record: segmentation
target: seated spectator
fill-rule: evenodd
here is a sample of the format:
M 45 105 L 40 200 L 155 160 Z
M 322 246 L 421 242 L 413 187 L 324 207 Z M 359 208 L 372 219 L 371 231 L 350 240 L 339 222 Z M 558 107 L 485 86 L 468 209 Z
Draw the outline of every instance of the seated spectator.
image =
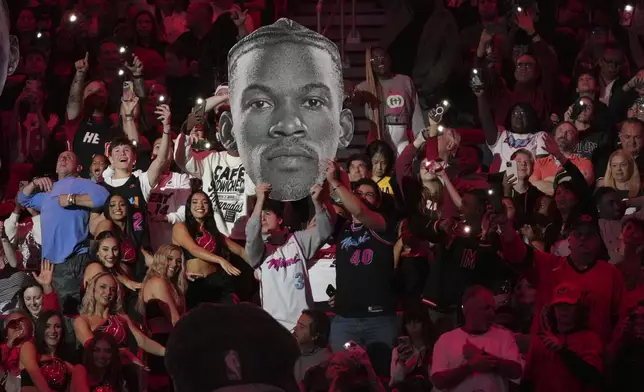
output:
M 579 169 L 588 184 L 592 185 L 594 178 L 593 166 L 590 160 L 573 152 L 578 140 L 578 131 L 571 123 L 563 122 L 555 126 L 553 139 L 557 144 L 556 148 L 572 163 Z M 549 155 L 546 157 L 538 158 L 535 163 L 533 175 L 530 178 L 530 182 L 542 192 L 550 196 L 554 195 L 554 182 L 556 175 L 564 170 L 560 162 L 556 160 L 553 155 Z M 553 151 L 546 150 L 551 154 L 553 154 Z M 554 148 L 554 146 L 548 146 L 548 148 Z
M 588 327 L 588 312 L 587 307 L 593 305 L 585 303 L 580 288 L 573 283 L 564 282 L 555 288 L 550 304 L 542 309 L 541 313 L 535 313 L 535 319 L 539 319 L 539 330 L 532 340 L 526 378 L 534 381 L 534 392 L 547 392 L 563 390 L 574 392 L 581 392 L 600 388 L 603 382 L 602 376 L 603 366 L 603 345 L 598 334 Z
M 402 335 L 398 339 L 398 345 L 392 350 L 391 372 L 390 387 L 404 390 L 415 388 L 414 390 L 431 390 L 430 372 L 433 348 L 436 338 L 434 328 L 426 308 L 419 301 L 408 305 L 402 315 L 401 330 Z
M 514 337 L 510 331 L 493 325 L 495 301 L 492 292 L 480 286 L 472 286 L 467 289 L 462 299 L 465 324 L 461 327 L 440 336 L 434 346 L 431 370 L 431 379 L 435 387 L 441 390 L 467 390 L 477 388 L 486 388 L 490 390 L 508 391 L 509 385 L 508 380 L 517 380 L 522 376 L 523 364 Z
M 20 351 L 25 341 L 31 341 L 33 337 L 33 323 L 28 314 L 20 309 L 12 309 L 4 317 L 2 325 L 3 336 L 0 342 L 0 372 L 6 380 L 3 385 L 6 391 L 16 391 L 20 390 L 20 374 L 21 370 L 20 363 Z
M 300 353 L 297 343 L 293 336 L 265 311 L 252 304 L 228 305 L 202 304 L 182 318 L 175 326 L 168 341 L 165 362 L 176 392 L 243 390 L 247 388 L 254 390 L 271 390 L 283 392 L 297 391 L 298 387 L 293 374 L 294 365 Z
M 621 148 L 625 152 L 631 155 L 634 159 L 640 173 L 644 173 L 644 144 L 644 123 L 637 119 L 626 119 L 621 125 L 617 139 L 614 145 L 610 145 L 603 149 L 598 149 L 594 166 L 597 180 L 601 179 L 608 168 L 608 163 L 613 152 Z
M 113 336 L 107 333 L 97 332 L 94 337 L 84 349 L 82 363 L 75 366 L 72 371 L 71 390 L 77 392 L 88 392 L 92 391 L 97 392 L 120 392 L 124 391 L 124 384 L 122 376 L 122 369 L 120 359 L 119 348 Z
M 632 156 L 623 150 L 617 150 L 610 156 L 607 167 L 602 179 L 598 180 L 597 185 L 599 187 L 605 186 L 610 187 L 616 190 L 621 199 L 629 199 L 644 195 L 644 190 L 642 186 L 642 181 L 640 172 Z
M 20 291 L 18 300 L 20 308 L 31 315 L 32 320 L 36 321 L 41 313 L 49 310 L 60 311 L 60 306 L 56 295 L 52 287 L 53 273 L 54 266 L 51 262 L 44 260 L 41 266 L 40 271 L 37 275 L 33 273 L 34 279 L 24 285 Z
M 595 151 L 599 149 L 600 151 L 612 142 L 609 130 L 612 128 L 612 122 L 609 126 L 599 127 L 596 120 L 597 110 L 596 105 L 604 105 L 600 102 L 595 102 L 589 97 L 581 97 L 573 103 L 564 114 L 564 121 L 572 123 L 578 132 L 578 138 L 576 146 L 574 148 L 574 152 L 582 157 L 589 159 L 593 159 Z
M 65 333 L 63 317 L 60 313 L 53 311 L 45 311 L 35 324 L 34 340 L 25 342 L 20 352 L 21 376 L 21 388 L 34 387 L 40 391 L 66 391 L 71 381 L 72 365 L 61 358 Z
M 328 361 L 332 354 L 329 345 L 330 322 L 329 317 L 323 312 L 318 310 L 304 309 L 293 331 L 293 335 L 297 341 L 301 351 L 301 355 L 295 364 L 295 378 L 297 382 L 301 382 L 309 369 L 319 365 L 324 362 Z

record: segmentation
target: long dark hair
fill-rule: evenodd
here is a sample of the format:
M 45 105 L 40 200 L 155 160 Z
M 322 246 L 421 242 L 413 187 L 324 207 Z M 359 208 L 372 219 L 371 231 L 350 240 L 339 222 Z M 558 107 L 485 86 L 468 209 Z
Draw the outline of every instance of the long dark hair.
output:
M 437 338 L 435 329 L 428 312 L 421 302 L 417 301 L 406 303 L 402 316 L 400 329 L 403 336 L 408 336 L 406 325 L 411 322 L 420 322 L 422 325 L 422 336 L 428 353 L 432 353 L 434 344 Z
M 114 224 L 113 230 L 115 235 L 121 239 L 128 239 L 135 243 L 133 232 L 133 216 L 132 218 L 133 210 L 131 203 L 123 196 L 118 194 L 113 194 L 108 197 L 103 207 L 103 211 L 105 218 L 111 221 L 110 210 L 110 205 L 111 201 L 114 197 L 118 197 L 122 198 L 125 202 L 127 209 L 125 215 L 126 222 L 125 223 L 125 231 L 122 230 L 118 225 Z
M 64 341 L 66 334 L 65 322 L 61 313 L 53 310 L 49 310 L 41 313 L 36 322 L 35 321 L 34 344 L 39 355 L 49 354 L 49 348 L 46 343 L 44 338 L 49 319 L 55 316 L 59 317 L 61 328 L 60 340 L 54 351 L 54 355 L 60 356 L 62 349 L 64 346 Z
M 368 145 L 366 149 L 366 153 L 370 160 L 371 161 L 376 154 L 380 154 L 385 158 L 386 164 L 385 176 L 390 176 L 393 168 L 395 164 L 395 154 L 391 146 L 382 140 L 375 140 Z
M 97 343 L 100 341 L 104 341 L 108 343 L 112 352 L 110 364 L 103 377 L 100 381 L 102 383 L 108 383 L 114 390 L 118 392 L 122 391 L 123 380 L 122 373 L 122 369 L 120 359 L 119 348 L 113 336 L 107 333 L 99 331 L 96 331 L 93 338 L 88 343 L 83 352 L 83 365 L 89 374 L 93 374 L 96 369 L 96 367 L 93 356 L 93 352 Z
M 159 26 L 155 17 L 152 13 L 146 10 L 140 10 L 135 16 L 132 20 L 132 25 L 133 39 L 135 46 L 142 46 L 141 40 L 138 33 L 136 29 L 136 25 L 138 20 L 141 16 L 146 15 L 150 18 L 152 25 L 152 30 L 150 34 L 150 46 L 147 48 L 155 51 L 159 51 L 163 50 L 163 43 L 159 31 Z
M 504 125 L 506 130 L 514 132 L 512 130 L 511 117 L 512 113 L 517 107 L 523 110 L 525 114 L 526 118 L 528 133 L 535 133 L 539 131 L 539 122 L 537 113 L 531 105 L 526 103 L 521 102 L 511 106 L 511 107 L 507 114 Z
M 24 299 L 24 295 L 27 289 L 34 287 L 40 289 L 43 296 L 43 302 L 44 300 L 44 289 L 41 284 L 34 279 L 29 277 L 24 283 L 18 293 L 18 308 L 25 311 L 33 321 L 36 319 L 27 308 Z M 42 309 L 41 312 L 42 315 Z
M 100 263 L 99 257 L 98 255 L 98 251 L 102 242 L 107 239 L 113 238 L 117 243 L 120 250 L 120 238 L 116 234 L 111 231 L 103 231 L 96 236 L 90 248 L 90 253 L 91 259 Z M 121 255 L 119 253 L 119 257 L 115 263 L 114 268 L 118 268 L 120 263 L 120 259 Z
M 204 219 L 204 229 L 214 238 L 216 246 L 216 252 L 220 256 L 225 258 L 229 255 L 226 253 L 227 248 L 223 246 L 222 236 L 217 227 L 214 217 L 214 211 L 213 204 L 209 196 L 203 190 L 196 190 L 190 194 L 190 195 L 187 199 L 185 207 L 185 224 L 190 235 L 194 239 L 195 239 L 200 230 L 200 224 L 193 215 L 191 211 L 191 203 L 193 198 L 196 194 L 200 194 L 204 195 L 207 201 L 208 211 Z

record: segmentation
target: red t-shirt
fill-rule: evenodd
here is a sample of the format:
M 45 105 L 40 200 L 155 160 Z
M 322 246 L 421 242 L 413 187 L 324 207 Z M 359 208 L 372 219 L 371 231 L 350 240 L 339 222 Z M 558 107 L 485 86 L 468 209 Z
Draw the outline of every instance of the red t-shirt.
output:
M 527 247 L 517 235 L 515 242 L 510 244 L 504 244 L 503 251 L 506 260 L 510 261 L 532 283 L 536 290 L 535 315 L 540 315 L 542 307 L 552 302 L 552 294 L 557 286 L 565 282 L 572 282 L 579 286 L 584 296 L 584 302 L 589 308 L 589 328 L 598 334 L 605 345 L 610 341 L 614 325 L 618 320 L 625 288 L 622 276 L 616 267 L 604 261 L 598 261 L 592 266 L 583 271 L 578 271 L 567 257 L 557 256 L 530 248 L 533 255 L 526 253 Z M 532 333 L 537 331 L 541 317 L 533 317 Z
M 538 337 L 533 336 L 530 355 L 528 360 L 526 376 L 534 381 L 534 392 L 584 392 L 599 391 L 598 386 L 584 384 L 571 372 L 558 354 L 546 348 Z M 601 372 L 603 367 L 602 358 L 602 344 L 598 335 L 590 330 L 586 330 L 564 335 L 557 335 L 560 341 L 571 351 Z

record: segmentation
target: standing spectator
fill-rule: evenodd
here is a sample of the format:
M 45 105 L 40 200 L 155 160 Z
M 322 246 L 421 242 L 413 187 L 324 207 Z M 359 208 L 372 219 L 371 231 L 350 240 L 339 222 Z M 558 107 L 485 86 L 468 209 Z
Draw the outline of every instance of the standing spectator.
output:
M 300 348 L 301 355 L 295 364 L 295 378 L 297 382 L 301 382 L 309 369 L 322 363 L 330 359 L 332 354 L 329 347 L 330 319 L 324 312 L 317 310 L 305 309 L 300 316 L 294 329 L 293 334 Z
M 551 196 L 554 195 L 554 187 L 555 177 L 560 173 L 565 171 L 561 162 L 554 157 L 562 154 L 566 159 L 577 167 L 590 187 L 594 181 L 593 163 L 589 159 L 575 153 L 574 152 L 578 139 L 578 132 L 574 125 L 568 122 L 562 122 L 555 127 L 554 134 L 554 141 L 559 152 L 553 151 L 554 145 L 549 145 L 546 140 L 545 147 L 550 155 L 540 158 L 536 160 L 532 176 L 529 181 L 543 193 Z M 545 137 L 550 139 L 550 136 Z
M 610 132 L 613 127 L 612 122 L 605 124 L 598 123 L 598 109 L 605 105 L 598 101 L 594 101 L 589 97 L 579 97 L 569 108 L 564 115 L 564 120 L 572 123 L 578 132 L 578 141 L 573 151 L 586 159 L 592 159 L 596 150 L 603 148 L 611 143 L 611 136 Z
M 376 47 L 368 47 L 366 53 L 366 81 L 361 82 L 355 89 L 354 103 L 364 105 L 367 118 L 372 122 L 371 131 L 367 138 L 371 140 L 382 140 L 388 143 L 394 150 L 397 156 L 409 142 L 409 131 L 416 133 L 425 127 L 415 88 L 411 79 L 407 75 L 393 74 L 391 70 L 391 61 L 388 54 L 384 49 Z
M 0 58 L 0 94 L 2 94 L 7 76 L 11 76 L 16 70 L 19 60 L 19 42 L 17 37 L 9 35 L 10 31 L 10 18 L 8 5 L 5 0 L 0 0 L 0 27 L 0 52 L 3 54 Z
M 302 231 L 297 231 L 292 235 L 283 232 L 281 225 L 284 219 L 265 206 L 271 190 L 271 184 L 260 184 L 256 186 L 257 200 L 253 212 L 246 225 L 246 241 L 245 248 L 248 255 L 248 263 L 259 271 L 260 291 L 262 308 L 288 329 L 293 329 L 297 324 L 297 319 L 303 310 L 313 305 L 307 265 L 322 244 L 333 232 L 333 221 L 324 206 L 325 197 L 322 185 L 316 184 L 311 188 L 311 197 L 315 210 L 315 226 Z M 261 236 L 268 235 L 265 242 Z
M 543 196 L 543 193 L 529 181 L 530 178 L 534 172 L 535 160 L 534 155 L 529 151 L 525 149 L 519 149 L 511 155 L 512 161 L 516 162 L 517 172 L 517 178 L 510 178 L 514 175 L 507 176 L 507 172 L 504 178 L 504 195 L 512 199 L 516 210 L 517 217 L 516 219 L 519 226 L 529 222 L 535 210 L 539 198 Z
M 613 91 L 622 87 L 628 81 L 623 79 L 626 62 L 626 58 L 622 49 L 614 43 L 607 43 L 604 47 L 599 63 L 600 69 L 599 100 L 614 111 L 614 100 L 612 103 Z
M 4 224 L 0 224 L 0 240 L 1 244 L 0 263 L 0 311 L 13 308 L 16 304 L 12 302 L 16 294 L 22 286 L 27 276 L 18 267 L 18 260 L 15 251 L 6 235 L 4 228 Z
M 577 214 L 571 223 L 572 232 L 569 237 L 570 253 L 569 257 L 551 255 L 527 246 L 516 233 L 512 224 L 502 213 L 491 219 L 493 227 L 498 224 L 502 232 L 503 252 L 506 260 L 520 273 L 527 275 L 537 291 L 537 299 L 535 307 L 535 314 L 540 314 L 542 308 L 550 303 L 556 287 L 563 282 L 573 282 L 586 292 L 586 301 L 589 307 L 589 328 L 600 336 L 604 345 L 610 340 L 612 331 L 617 321 L 624 291 L 624 283 L 621 275 L 615 267 L 604 261 L 598 259 L 601 240 L 595 219 L 591 215 Z M 539 325 L 539 317 L 534 317 L 532 330 L 535 334 Z
M 392 284 L 394 260 L 393 247 L 397 237 L 395 221 L 384 210 L 380 210 L 382 199 L 378 186 L 370 179 L 363 179 L 355 182 L 353 193 L 348 187 L 348 178 L 341 170 L 342 178 L 335 178 L 336 167 L 332 162 L 327 162 L 326 176 L 332 191 L 332 196 L 336 195 L 350 214 L 336 240 L 337 291 L 335 297 L 335 310 L 336 314 L 331 327 L 331 344 L 334 351 L 342 350 L 345 342 L 352 340 L 366 348 L 378 374 L 387 374 L 390 360 L 391 350 L 396 334 L 395 299 Z
M 70 151 L 60 154 L 56 167 L 58 181 L 54 182 L 47 177 L 37 178 L 25 186 L 18 196 L 18 201 L 26 207 L 40 211 L 41 217 L 43 243 L 42 252 L 43 258 L 49 260 L 56 265 L 54 272 L 54 285 L 65 312 L 75 313 L 80 302 L 80 288 L 83 269 L 89 261 L 88 250 L 88 229 L 90 210 L 98 207 L 105 203 L 108 193 L 104 188 L 88 180 L 78 178 L 81 167 L 76 155 Z
M 488 290 L 480 286 L 471 286 L 464 294 L 462 300 L 465 317 L 465 323 L 462 327 L 441 335 L 434 347 L 431 371 L 431 378 L 435 387 L 443 391 L 462 392 L 473 390 L 477 388 L 488 391 L 500 391 L 507 392 L 509 388 L 508 380 L 517 380 L 521 377 L 523 364 L 513 334 L 509 331 L 493 325 L 495 300 L 493 294 Z
M 580 288 L 572 283 L 563 283 L 555 288 L 550 304 L 542 309 L 541 313 L 535 313 L 534 318 L 539 320 L 539 330 L 537 335 L 532 338 L 527 379 L 534 380 L 534 392 L 582 392 L 600 390 L 603 382 L 602 372 L 603 368 L 603 346 L 598 334 L 588 327 L 588 312 Z

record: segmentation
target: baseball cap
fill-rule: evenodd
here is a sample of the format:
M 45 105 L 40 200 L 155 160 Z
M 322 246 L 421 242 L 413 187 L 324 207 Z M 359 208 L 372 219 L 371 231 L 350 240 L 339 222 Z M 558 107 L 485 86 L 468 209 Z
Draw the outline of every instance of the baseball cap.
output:
M 166 345 L 165 364 L 178 392 L 231 390 L 240 391 L 251 385 L 261 385 L 260 390 L 299 391 L 293 372 L 295 363 L 300 354 L 299 346 L 291 333 L 265 311 L 254 304 L 224 305 L 220 304 L 205 303 L 199 305 L 179 320 L 173 329 Z
M 583 213 L 574 214 L 569 221 L 571 230 L 577 232 L 582 231 L 598 233 L 598 223 L 596 218 L 593 214 Z
M 567 282 L 559 285 L 555 288 L 551 304 L 569 304 L 574 305 L 578 303 L 582 298 L 582 294 L 580 288 L 576 285 L 572 283 Z

